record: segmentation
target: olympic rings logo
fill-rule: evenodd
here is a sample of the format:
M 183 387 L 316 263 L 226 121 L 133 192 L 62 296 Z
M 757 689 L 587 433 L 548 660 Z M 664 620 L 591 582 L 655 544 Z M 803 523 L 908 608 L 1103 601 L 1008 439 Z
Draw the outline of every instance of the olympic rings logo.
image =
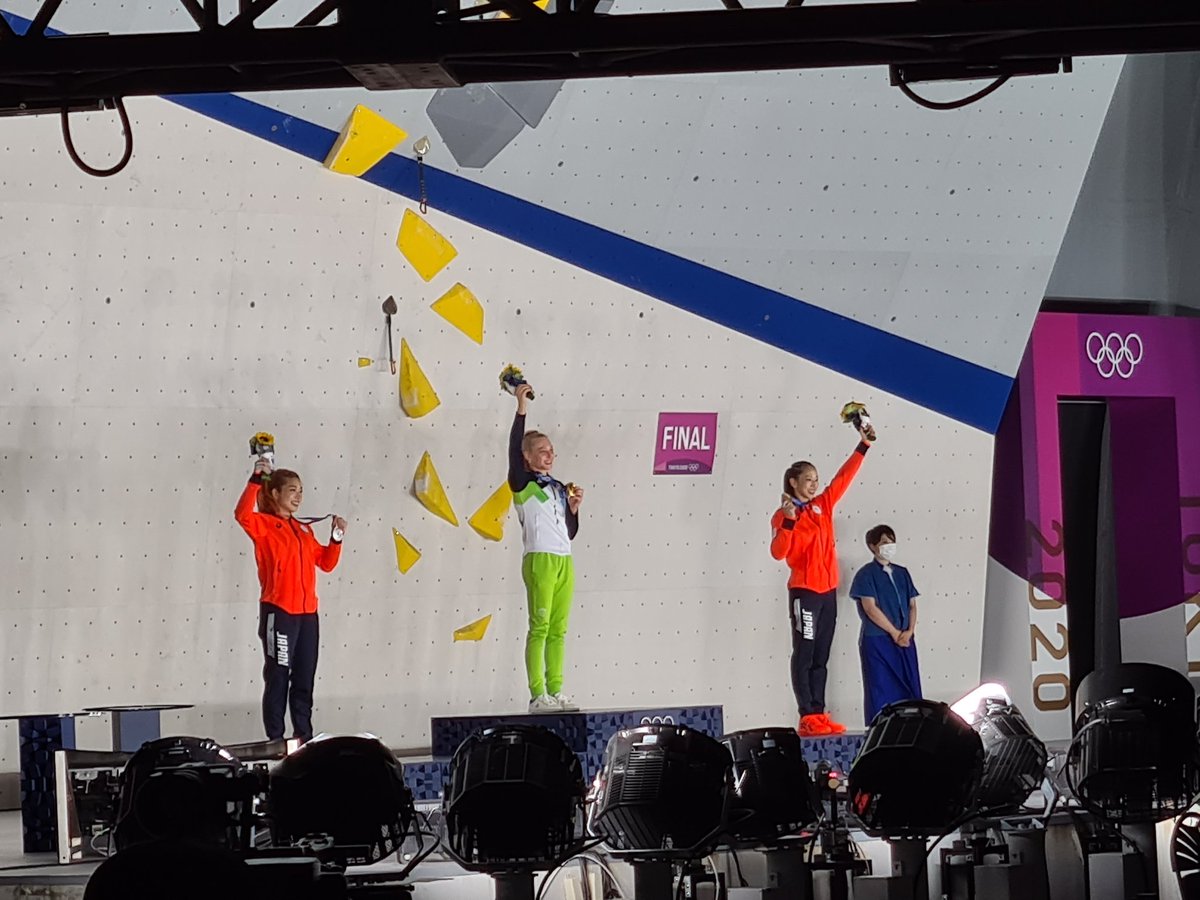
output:
M 1115 375 L 1125 379 L 1131 378 L 1136 366 L 1141 362 L 1144 352 L 1143 343 L 1137 332 L 1122 336 L 1114 332 L 1106 336 L 1094 331 L 1088 335 L 1085 345 L 1086 354 L 1090 362 L 1096 366 L 1099 375 L 1107 380 Z

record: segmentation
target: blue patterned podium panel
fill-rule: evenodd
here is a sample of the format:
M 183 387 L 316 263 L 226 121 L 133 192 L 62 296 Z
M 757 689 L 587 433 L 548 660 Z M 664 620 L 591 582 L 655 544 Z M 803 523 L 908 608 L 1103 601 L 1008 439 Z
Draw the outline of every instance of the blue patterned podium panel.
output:
M 803 753 L 810 768 L 822 760 L 827 760 L 843 773 L 848 773 L 853 762 L 862 747 L 865 737 L 864 733 L 848 733 L 837 736 L 812 738 L 805 738 L 801 741 Z
M 665 723 L 685 726 L 719 739 L 723 733 L 723 709 L 720 705 L 699 707 L 670 707 L 622 710 L 584 710 L 577 712 L 532 715 L 443 717 L 436 717 L 431 720 L 432 750 L 435 759 L 449 759 L 464 740 L 477 731 L 501 724 L 517 724 L 541 726 L 557 734 L 580 757 L 586 779 L 591 779 L 599 768 L 603 753 L 611 737 L 620 730 L 646 724 Z
M 55 751 L 75 748 L 75 721 L 73 715 L 20 716 L 18 726 L 23 847 L 24 853 L 56 852 L 58 848 L 57 825 L 57 796 L 55 776 Z

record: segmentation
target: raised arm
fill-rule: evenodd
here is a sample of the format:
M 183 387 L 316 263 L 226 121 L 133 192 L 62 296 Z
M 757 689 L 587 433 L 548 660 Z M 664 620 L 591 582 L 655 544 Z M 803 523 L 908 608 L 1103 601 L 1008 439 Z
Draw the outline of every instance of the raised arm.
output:
M 260 474 L 256 473 L 245 487 L 237 502 L 234 512 L 235 519 L 251 538 L 257 537 L 262 531 L 262 514 L 256 511 L 255 507 L 261 488 Z
M 509 460 L 508 479 L 509 487 L 514 493 L 522 490 L 533 480 L 533 476 L 527 469 L 522 448 L 522 443 L 525 433 L 526 416 L 529 400 L 530 386 L 522 383 L 516 389 L 515 393 L 517 404 L 516 414 L 510 431 L 508 453 Z
M 515 416 L 510 432 L 508 450 L 508 483 L 511 490 L 515 493 L 524 489 L 532 479 L 532 475 L 526 467 L 522 447 L 522 442 L 525 432 L 525 424 L 526 418 L 523 413 L 518 412 Z
M 839 469 L 824 492 L 828 505 L 832 507 L 838 503 L 850 485 L 860 468 L 870 445 L 864 441 L 860 441 L 850 456 Z

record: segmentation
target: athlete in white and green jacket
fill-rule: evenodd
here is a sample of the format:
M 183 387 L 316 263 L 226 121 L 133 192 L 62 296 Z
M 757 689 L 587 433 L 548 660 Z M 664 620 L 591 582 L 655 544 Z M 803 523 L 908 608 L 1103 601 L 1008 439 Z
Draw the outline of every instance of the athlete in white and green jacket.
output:
M 525 658 L 530 696 L 529 711 L 535 713 L 569 711 L 579 709 L 562 690 L 565 641 L 574 585 L 571 543 L 578 530 L 578 511 L 584 495 L 581 488 L 569 488 L 550 475 L 556 457 L 549 437 L 537 431 L 524 431 L 530 391 L 529 384 L 516 387 L 517 411 L 510 434 L 508 481 L 522 528 L 524 551 L 522 573 L 527 592 L 528 624 Z

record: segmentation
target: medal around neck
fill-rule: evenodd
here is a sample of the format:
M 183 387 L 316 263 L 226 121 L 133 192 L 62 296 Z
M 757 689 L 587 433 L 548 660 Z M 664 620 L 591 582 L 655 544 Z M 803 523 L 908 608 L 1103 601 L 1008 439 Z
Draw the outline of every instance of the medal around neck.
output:
M 852 424 L 867 442 L 873 442 L 875 438 L 872 422 L 864 404 L 852 401 L 843 406 L 840 416 L 843 423 Z
M 515 395 L 516 389 L 520 386 L 528 383 L 524 377 L 521 369 L 514 365 L 510 364 L 504 368 L 499 377 L 501 388 L 506 392 Z M 527 397 L 531 400 L 535 399 L 532 389 Z

